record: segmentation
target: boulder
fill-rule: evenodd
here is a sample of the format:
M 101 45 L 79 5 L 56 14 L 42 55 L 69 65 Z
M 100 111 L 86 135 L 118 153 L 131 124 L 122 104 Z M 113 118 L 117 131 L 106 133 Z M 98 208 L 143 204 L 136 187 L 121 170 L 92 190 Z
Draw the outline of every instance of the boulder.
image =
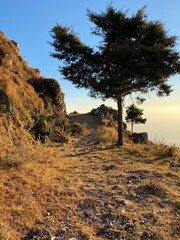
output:
M 147 132 L 143 132 L 141 133 L 133 133 L 131 136 L 132 141 L 135 143 L 147 143 L 148 139 L 148 133 Z

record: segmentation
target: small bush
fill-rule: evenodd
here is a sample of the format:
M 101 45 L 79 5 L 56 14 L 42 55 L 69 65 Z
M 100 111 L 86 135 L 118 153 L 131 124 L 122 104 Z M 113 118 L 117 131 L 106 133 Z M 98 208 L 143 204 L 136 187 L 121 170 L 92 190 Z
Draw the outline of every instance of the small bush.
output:
M 58 115 L 46 113 L 41 113 L 37 118 L 36 122 L 34 126 L 31 130 L 37 140 L 39 140 L 43 143 L 45 143 L 47 139 L 48 139 L 53 142 L 58 142 L 63 143 L 68 141 L 65 135 L 66 131 L 67 133 L 69 123 L 67 119 L 62 118 Z
M 72 136 L 83 135 L 87 134 L 89 131 L 87 124 L 83 123 L 74 122 L 70 122 L 69 125 L 69 132 Z

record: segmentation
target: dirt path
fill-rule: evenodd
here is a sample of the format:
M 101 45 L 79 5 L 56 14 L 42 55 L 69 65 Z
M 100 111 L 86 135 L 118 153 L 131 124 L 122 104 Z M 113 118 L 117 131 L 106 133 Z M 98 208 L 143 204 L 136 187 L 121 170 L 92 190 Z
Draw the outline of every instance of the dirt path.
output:
M 175 204 L 178 196 L 178 177 L 170 169 L 165 170 L 163 162 L 162 166 L 157 158 L 153 157 L 142 152 L 139 153 L 127 148 L 121 149 L 116 148 L 112 149 L 109 148 L 87 149 L 74 143 L 71 145 L 66 145 L 62 150 L 60 158 L 49 163 L 48 171 L 54 171 L 50 175 L 51 192 L 47 197 L 47 202 L 45 206 L 48 212 L 40 224 L 36 224 L 35 228 L 24 240 L 38 239 L 45 240 L 101 240 L 105 239 L 120 240 L 177 240 L 179 235 L 178 224 L 178 209 L 176 210 Z
M 68 116 L 72 121 L 86 124 L 90 130 L 90 132 L 84 136 L 81 137 L 77 139 L 73 142 L 73 146 L 78 152 L 89 151 L 97 150 L 102 148 L 102 145 L 97 141 L 96 134 L 99 126 L 100 128 L 101 124 L 96 117 L 92 115 L 87 113 L 88 114 L 72 114 Z
M 94 137 L 99 123 L 90 115 L 86 114 L 70 115 L 71 120 L 86 123 L 91 129 L 91 133 L 78 139 L 74 139 L 68 144 L 55 150 L 59 157 L 55 157 L 46 161 L 45 166 L 41 165 L 41 170 L 44 166 L 43 176 L 46 180 L 45 184 L 42 184 L 41 189 L 46 188 L 47 193 L 43 196 L 47 201 L 41 205 L 44 207 L 44 218 L 38 224 L 38 221 L 34 227 L 24 239 L 25 240 L 101 240 L 105 239 L 120 240 L 178 240 L 180 233 L 178 226 L 179 216 L 179 206 L 177 201 L 179 194 L 179 180 L 176 170 L 171 169 L 167 158 L 165 159 L 156 156 L 144 151 L 138 151 L 138 146 L 133 148 L 129 147 L 115 148 L 98 144 Z
M 68 115 L 69 119 L 70 119 L 76 122 L 83 123 L 87 124 L 90 129 L 93 130 L 97 130 L 97 128 L 101 125 L 100 122 L 98 122 L 97 118 L 92 115 L 88 113 L 84 114 L 72 114 Z

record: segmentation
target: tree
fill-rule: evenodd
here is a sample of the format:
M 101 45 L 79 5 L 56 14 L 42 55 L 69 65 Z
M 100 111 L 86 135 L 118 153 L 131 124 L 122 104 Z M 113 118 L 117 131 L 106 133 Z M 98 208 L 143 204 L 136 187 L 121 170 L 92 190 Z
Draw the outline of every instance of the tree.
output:
M 58 59 L 63 63 L 60 70 L 65 79 L 69 80 L 77 87 L 83 87 L 89 90 L 92 97 L 100 97 L 104 99 L 111 98 L 117 102 L 118 112 L 118 140 L 117 145 L 123 146 L 123 103 L 124 97 L 135 92 L 144 93 L 154 90 L 160 96 L 169 95 L 171 91 L 171 86 L 167 84 L 168 77 L 180 72 L 179 53 L 175 51 L 176 36 L 168 36 L 163 24 L 158 21 L 148 21 L 144 8 L 139 10 L 136 14 L 130 17 L 124 12 L 115 9 L 111 6 L 108 6 L 105 12 L 98 14 L 88 10 L 87 14 L 91 22 L 95 24 L 95 27 L 91 33 L 102 39 L 98 48 L 94 49 L 82 43 L 72 29 L 58 24 L 51 30 L 51 35 L 53 39 L 52 45 L 55 52 L 50 55 Z
M 143 109 L 140 109 L 138 108 L 133 104 L 129 106 L 126 111 L 126 121 L 131 123 L 131 130 L 133 133 L 133 124 L 145 124 L 147 120 L 148 119 L 142 118 L 143 113 Z

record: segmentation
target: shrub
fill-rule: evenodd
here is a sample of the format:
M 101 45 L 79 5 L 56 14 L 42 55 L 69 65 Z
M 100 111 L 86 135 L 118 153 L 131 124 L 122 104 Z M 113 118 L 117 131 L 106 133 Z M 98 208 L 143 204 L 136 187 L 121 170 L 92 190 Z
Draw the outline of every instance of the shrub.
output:
M 88 126 L 87 128 L 87 124 L 83 123 L 73 122 L 69 122 L 69 132 L 72 136 L 83 135 L 87 134 L 89 131 Z
M 67 119 L 62 118 L 58 115 L 52 114 L 47 112 L 43 112 L 38 116 L 36 122 L 35 120 L 35 124 L 31 130 L 37 140 L 39 140 L 43 143 L 45 143 L 46 139 L 48 139 L 53 142 L 59 142 L 64 143 L 62 142 L 67 142 L 67 138 L 65 136 L 65 132 L 66 132 L 68 128 L 68 124 L 69 124 Z

